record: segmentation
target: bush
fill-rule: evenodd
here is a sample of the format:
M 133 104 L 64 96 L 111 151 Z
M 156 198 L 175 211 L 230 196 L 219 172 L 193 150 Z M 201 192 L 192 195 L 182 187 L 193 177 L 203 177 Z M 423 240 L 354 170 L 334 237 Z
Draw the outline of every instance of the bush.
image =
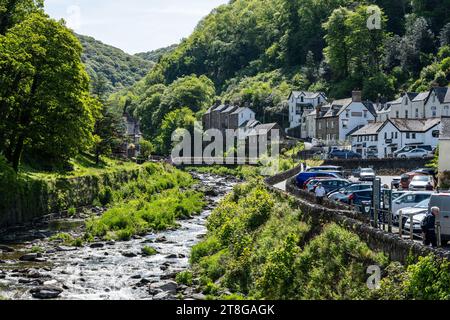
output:
M 152 247 L 148 246 L 146 246 L 142 248 L 142 253 L 147 256 L 152 256 L 157 254 L 158 253 L 156 249 Z
M 188 286 L 191 286 L 193 282 L 193 276 L 192 272 L 188 271 L 185 271 L 178 273 L 176 277 L 176 281 L 179 285 L 180 284 Z

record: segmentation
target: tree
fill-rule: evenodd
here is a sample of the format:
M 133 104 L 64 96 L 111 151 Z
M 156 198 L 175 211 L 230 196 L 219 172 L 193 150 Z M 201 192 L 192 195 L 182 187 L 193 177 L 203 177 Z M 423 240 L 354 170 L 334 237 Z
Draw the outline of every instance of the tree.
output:
M 94 152 L 97 166 L 100 162 L 100 156 L 105 155 L 110 155 L 113 150 L 118 148 L 124 141 L 126 128 L 121 114 L 113 113 L 108 106 L 102 105 L 100 107 L 102 111 L 98 118 L 96 120 L 94 135 L 93 152 Z
M 440 33 L 439 38 L 441 47 L 447 46 L 450 45 L 450 23 L 447 23 L 443 28 Z
M 43 0 L 0 0 L 0 35 L 4 35 L 8 29 L 18 23 L 22 22 L 29 14 L 33 12 L 42 11 L 43 7 Z
M 140 154 L 143 159 L 148 160 L 149 158 L 155 150 L 155 148 L 153 144 L 151 142 L 144 139 L 141 139 L 140 142 Z
M 170 154 L 172 146 L 172 134 L 178 129 L 187 129 L 192 132 L 194 127 L 195 119 L 194 113 L 187 107 L 175 110 L 167 114 L 162 122 L 160 132 L 156 139 L 157 143 L 157 149 L 160 154 L 165 155 Z
M 43 150 L 52 159 L 64 161 L 75 155 L 81 150 L 87 148 L 92 141 L 92 133 L 94 125 L 94 115 L 98 112 L 96 103 L 89 93 L 89 80 L 81 61 L 81 45 L 72 33 L 65 26 L 41 13 L 34 13 L 21 23 L 9 29 L 5 36 L 0 37 L 0 148 L 16 172 L 25 147 Z

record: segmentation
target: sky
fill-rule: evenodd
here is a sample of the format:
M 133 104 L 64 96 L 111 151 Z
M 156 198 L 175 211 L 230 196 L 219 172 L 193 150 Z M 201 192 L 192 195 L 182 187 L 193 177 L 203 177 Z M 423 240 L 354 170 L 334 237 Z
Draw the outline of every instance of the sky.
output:
M 219 5 L 228 3 L 228 0 L 45 0 L 45 10 L 52 18 L 66 20 L 68 27 L 80 34 L 91 36 L 105 43 L 119 48 L 130 54 L 149 51 L 171 45 L 190 35 L 199 21 Z

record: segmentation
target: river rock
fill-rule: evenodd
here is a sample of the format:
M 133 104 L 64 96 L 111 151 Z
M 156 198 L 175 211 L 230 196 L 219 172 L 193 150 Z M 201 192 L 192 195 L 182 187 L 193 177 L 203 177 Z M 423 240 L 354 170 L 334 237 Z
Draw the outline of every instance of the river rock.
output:
M 192 297 L 194 300 L 206 300 L 206 296 L 200 293 L 196 293 L 198 294 L 193 294 Z
M 92 243 L 90 246 L 90 248 L 95 249 L 99 248 L 103 248 L 105 246 L 104 243 Z
M 178 255 L 176 254 L 171 254 L 167 256 L 166 255 L 166 259 L 177 259 L 178 257 Z
M 6 262 L 7 261 L 1 260 L 0 259 L 0 264 L 5 264 Z
M 16 251 L 11 247 L 3 245 L 0 245 L 0 251 L 1 251 L 9 253 Z
M 60 288 L 55 286 L 42 286 L 31 289 L 30 292 L 32 294 L 33 298 L 40 299 L 53 299 L 58 297 L 63 291 L 64 290 Z
M 157 283 L 151 286 L 157 289 L 159 289 L 165 292 L 167 292 L 171 294 L 176 294 L 178 286 L 178 285 L 176 282 L 172 281 L 168 281 L 164 283 Z
M 133 258 L 138 256 L 136 253 L 132 252 L 122 252 L 122 255 L 125 257 L 129 258 Z
M 22 261 L 29 262 L 33 262 L 37 260 L 37 259 L 41 257 L 41 255 L 37 253 L 29 253 L 20 257 L 21 262 Z
M 162 243 L 167 242 L 167 238 L 164 236 L 156 238 L 155 242 Z
M 161 292 L 159 293 L 152 298 L 155 300 L 169 300 L 172 296 L 171 297 L 170 293 L 166 292 Z
M 60 252 L 66 252 L 77 251 L 77 248 L 73 247 L 62 246 L 58 246 L 57 248 L 56 246 L 56 250 Z

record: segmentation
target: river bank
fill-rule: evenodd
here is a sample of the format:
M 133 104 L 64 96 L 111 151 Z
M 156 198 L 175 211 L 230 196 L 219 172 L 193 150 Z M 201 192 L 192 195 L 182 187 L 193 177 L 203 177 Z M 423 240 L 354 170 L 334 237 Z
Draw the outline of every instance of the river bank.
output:
M 194 176 L 202 181 L 198 188 L 210 190 L 206 194 L 207 205 L 200 214 L 191 219 L 179 221 L 178 226 L 162 232 L 148 234 L 144 236 L 133 236 L 130 241 L 105 241 L 93 242 L 80 247 L 65 246 L 63 239 L 50 238 L 64 229 L 75 237 L 84 231 L 84 219 L 76 218 L 61 219 L 45 222 L 41 225 L 31 229 L 14 230 L 0 238 L 3 247 L 0 247 L 0 295 L 8 299 L 52 298 L 65 299 L 114 299 L 174 299 L 179 295 L 189 299 L 203 299 L 202 295 L 187 287 L 177 285 L 174 281 L 176 275 L 189 267 L 188 258 L 191 248 L 203 238 L 206 233 L 206 220 L 219 201 L 231 190 L 236 182 L 232 179 L 205 174 L 198 174 Z M 100 215 L 103 209 L 97 208 L 95 214 Z M 154 249 L 154 255 L 150 252 L 148 248 Z

